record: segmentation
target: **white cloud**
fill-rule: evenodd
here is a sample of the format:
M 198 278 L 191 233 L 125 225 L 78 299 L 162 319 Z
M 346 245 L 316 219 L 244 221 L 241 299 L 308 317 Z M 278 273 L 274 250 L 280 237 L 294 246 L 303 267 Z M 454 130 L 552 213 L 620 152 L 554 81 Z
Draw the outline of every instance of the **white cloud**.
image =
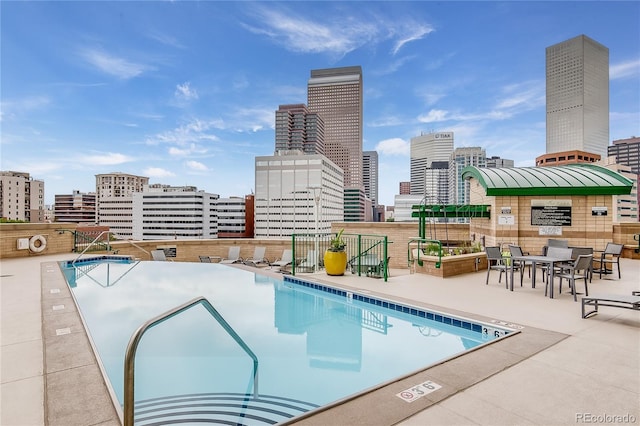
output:
M 187 101 L 197 99 L 199 98 L 198 94 L 196 90 L 191 88 L 190 82 L 186 82 L 176 86 L 175 96 L 180 100 Z
M 545 85 L 544 81 L 529 81 L 510 85 L 503 87 L 504 96 L 495 107 L 499 109 L 516 109 L 520 110 L 524 109 L 529 110 L 545 105 L 546 94 L 545 93 Z
M 386 115 L 371 122 L 366 125 L 369 127 L 384 127 L 397 126 L 405 124 L 405 120 L 399 117 L 395 116 Z
M 411 33 L 400 37 L 402 38 L 396 42 L 394 47 L 392 50 L 392 54 L 394 55 L 406 44 L 413 41 L 419 40 L 423 38 L 427 35 L 434 31 L 433 27 L 426 25 L 418 25 L 412 29 L 411 23 L 405 26 L 411 31 Z
M 129 79 L 137 76 L 148 70 L 152 69 L 145 65 L 129 61 L 123 58 L 120 58 L 98 50 L 92 49 L 83 49 L 80 53 L 83 59 L 96 68 L 103 72 L 121 79 Z
M 217 141 L 218 137 L 209 131 L 213 129 L 222 129 L 225 127 L 224 122 L 220 119 L 203 120 L 199 119 L 192 119 L 192 120 L 172 130 L 165 131 L 147 138 L 146 143 L 149 145 L 156 145 L 162 143 L 174 144 L 180 146 L 188 146 L 193 143 L 204 142 Z
M 91 155 L 83 155 L 78 160 L 87 165 L 117 165 L 133 161 L 134 159 L 131 157 L 123 154 L 117 153 L 107 153 L 102 153 Z
M 381 141 L 376 145 L 375 150 L 382 154 L 389 155 L 408 155 L 410 151 L 410 144 L 406 141 L 400 138 L 392 138 Z
M 431 109 L 425 116 L 425 114 L 418 116 L 418 121 L 422 123 L 426 123 L 439 122 L 444 121 L 448 119 L 448 112 L 443 110 Z
M 286 49 L 296 52 L 309 53 L 328 53 L 341 57 L 352 51 L 371 43 L 375 44 L 389 40 L 393 41 L 392 55 L 396 54 L 405 45 L 410 42 L 421 39 L 434 30 L 429 24 L 414 22 L 409 22 L 409 18 L 392 20 L 377 16 L 373 12 L 365 13 L 361 7 L 353 15 L 343 8 L 329 12 L 325 18 L 314 14 L 312 19 L 308 19 L 290 9 L 284 9 L 278 10 L 265 7 L 253 7 L 252 12 L 256 18 L 254 24 L 245 24 L 244 27 L 251 32 L 269 37 Z
M 612 65 L 610 65 L 609 71 L 609 75 L 610 79 L 615 79 L 636 76 L 640 75 L 640 59 L 637 59 Z
M 168 153 L 172 156 L 178 157 L 182 157 L 189 156 L 195 154 L 205 154 L 208 150 L 204 148 L 192 143 L 185 147 L 179 148 L 181 147 L 169 147 Z
M 155 167 L 149 167 L 143 170 L 144 175 L 149 177 L 152 178 L 164 178 L 171 177 L 175 176 L 175 173 L 169 171 L 161 168 Z
M 15 118 L 16 115 L 32 111 L 43 108 L 49 105 L 51 102 L 50 98 L 46 96 L 41 95 L 39 96 L 30 96 L 15 100 L 7 100 L 0 102 L 0 121 L 7 119 Z
M 189 169 L 197 172 L 208 171 L 209 169 L 207 166 L 200 162 L 191 160 L 193 161 L 189 161 L 185 162 L 185 166 Z

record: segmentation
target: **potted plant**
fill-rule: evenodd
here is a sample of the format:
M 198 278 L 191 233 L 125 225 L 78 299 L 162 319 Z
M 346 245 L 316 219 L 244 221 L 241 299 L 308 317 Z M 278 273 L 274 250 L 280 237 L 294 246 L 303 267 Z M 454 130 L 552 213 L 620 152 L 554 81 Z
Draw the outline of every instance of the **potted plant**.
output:
M 342 238 L 344 228 L 337 233 L 335 237 L 330 240 L 330 244 L 324 255 L 324 260 L 325 270 L 328 275 L 343 275 L 346 269 L 347 261 L 347 255 L 345 249 L 346 244 Z

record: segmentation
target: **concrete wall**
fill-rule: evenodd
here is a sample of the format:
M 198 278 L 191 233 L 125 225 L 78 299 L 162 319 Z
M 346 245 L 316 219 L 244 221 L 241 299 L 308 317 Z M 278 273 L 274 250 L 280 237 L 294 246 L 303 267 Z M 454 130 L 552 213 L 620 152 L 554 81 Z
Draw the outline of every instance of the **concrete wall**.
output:
M 266 257 L 272 261 L 280 257 L 284 249 L 290 247 L 291 240 L 287 238 L 274 240 L 233 239 L 145 241 L 117 241 L 112 243 L 113 248 L 123 255 L 129 255 L 142 259 L 149 259 L 151 250 L 161 247 L 176 247 L 176 261 L 199 261 L 198 256 L 203 255 L 226 257 L 230 245 L 237 245 L 241 247 L 241 257 L 251 257 L 256 244 L 266 247 Z M 0 224 L 0 258 L 13 258 L 72 252 L 74 243 L 72 231 L 76 229 L 76 225 L 64 223 L 44 224 L 25 223 L 23 224 Z M 497 242 L 516 242 L 532 253 L 538 253 L 548 238 L 539 235 L 530 227 L 522 226 L 523 230 L 507 229 L 499 229 L 492 219 L 474 219 L 471 226 L 462 224 L 437 224 L 433 239 L 456 241 L 477 241 L 484 234 L 488 245 Z M 419 235 L 417 223 L 384 222 L 380 223 L 341 222 L 332 224 L 332 231 L 336 232 L 343 228 L 346 234 L 387 235 L 389 243 L 390 268 L 408 268 L 408 242 Z M 623 257 L 640 259 L 640 254 L 634 252 L 638 247 L 638 241 L 634 241 L 634 235 L 640 234 L 640 224 L 632 223 L 601 225 L 601 232 L 572 231 L 562 237 L 569 236 L 571 245 L 599 244 L 595 248 L 603 248 L 608 241 L 626 244 Z M 17 238 L 31 238 L 35 235 L 43 235 L 47 241 L 47 247 L 40 253 L 33 253 L 29 250 L 17 250 Z M 497 236 L 492 236 L 490 232 L 497 232 Z M 528 216 L 525 221 L 530 224 Z M 515 205 L 512 199 L 509 204 Z M 497 211 L 492 206 L 492 212 Z

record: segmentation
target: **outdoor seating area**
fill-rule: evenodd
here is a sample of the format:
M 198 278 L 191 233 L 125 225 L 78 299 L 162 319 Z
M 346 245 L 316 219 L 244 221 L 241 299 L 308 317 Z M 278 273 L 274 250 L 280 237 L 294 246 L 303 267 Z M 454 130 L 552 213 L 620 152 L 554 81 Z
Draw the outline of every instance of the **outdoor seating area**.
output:
M 525 269 L 528 269 L 531 288 L 535 289 L 537 272 L 541 272 L 541 277 L 545 285 L 544 296 L 552 299 L 562 294 L 564 280 L 568 283 L 569 290 L 574 301 L 578 302 L 578 295 L 583 295 L 583 308 L 590 305 L 595 307 L 594 311 L 586 313 L 586 317 L 597 311 L 598 306 L 609 306 L 622 307 L 627 305 L 631 309 L 636 309 L 638 302 L 625 295 L 608 295 L 602 299 L 598 297 L 589 297 L 589 284 L 593 282 L 594 274 L 601 280 L 603 274 L 610 275 L 612 279 L 621 279 L 620 256 L 622 249 L 622 244 L 608 243 L 605 249 L 599 252 L 590 247 L 570 247 L 567 240 L 549 239 L 547 243 L 543 248 L 543 253 L 538 255 L 525 253 L 520 246 L 509 244 L 509 250 L 505 251 L 499 247 L 485 247 L 487 258 L 487 273 L 485 283 L 489 284 L 491 271 L 499 271 L 498 283 L 501 283 L 502 275 L 505 274 L 505 287 L 514 292 L 514 284 L 515 274 L 519 272 L 520 286 L 524 286 L 525 274 Z M 616 278 L 615 267 L 618 273 Z

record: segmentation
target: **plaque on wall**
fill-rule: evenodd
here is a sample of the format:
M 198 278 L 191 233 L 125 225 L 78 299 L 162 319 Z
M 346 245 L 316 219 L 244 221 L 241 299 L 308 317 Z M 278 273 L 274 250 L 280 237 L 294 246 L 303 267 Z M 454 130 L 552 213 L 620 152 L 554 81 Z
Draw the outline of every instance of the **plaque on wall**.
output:
M 607 216 L 608 214 L 608 209 L 605 205 L 605 207 L 592 207 L 592 216 Z
M 531 206 L 531 226 L 571 226 L 571 206 L 547 206 Z

